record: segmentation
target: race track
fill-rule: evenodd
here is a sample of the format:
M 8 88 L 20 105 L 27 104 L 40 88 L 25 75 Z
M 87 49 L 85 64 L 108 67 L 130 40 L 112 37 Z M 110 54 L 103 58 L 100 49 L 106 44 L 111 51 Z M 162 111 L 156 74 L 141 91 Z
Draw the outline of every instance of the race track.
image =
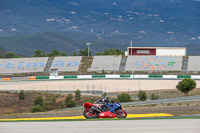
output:
M 0 123 L 0 132 L 3 133 L 103 133 L 101 132 L 121 133 L 153 133 L 199 133 L 200 129 L 199 122 L 200 124 L 200 119 L 165 119 L 161 120 L 120 120 L 114 121 L 116 120 L 106 121 L 80 121 L 52 122 L 4 122 Z
M 98 91 L 111 92 L 126 91 L 124 92 L 143 90 L 152 90 L 171 89 L 175 89 L 177 84 L 181 80 L 126 80 L 122 79 L 118 80 L 114 79 L 109 79 L 107 80 L 61 80 L 33 81 L 25 81 L 1 82 L 0 85 L 0 90 L 2 91 L 15 90 L 44 91 L 73 91 L 78 89 L 82 91 Z M 200 80 L 196 80 L 198 89 L 200 86 Z

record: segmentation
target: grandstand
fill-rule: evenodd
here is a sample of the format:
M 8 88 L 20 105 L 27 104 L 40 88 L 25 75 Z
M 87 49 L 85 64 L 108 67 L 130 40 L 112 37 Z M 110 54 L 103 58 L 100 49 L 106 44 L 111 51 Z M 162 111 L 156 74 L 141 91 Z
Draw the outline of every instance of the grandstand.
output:
M 48 58 L 49 57 L 41 57 L 39 58 L 23 58 L 7 59 L 0 59 L 0 73 L 3 74 L 22 73 L 28 73 L 39 72 L 43 72 L 45 68 Z
M 95 56 L 94 58 L 90 69 L 87 70 L 92 71 L 103 71 L 101 70 L 110 71 L 118 71 L 119 69 L 122 57 L 123 56 Z
M 81 63 L 82 56 L 67 56 L 63 57 L 55 57 L 50 69 L 58 69 L 58 72 L 69 71 L 73 72 L 74 71 L 78 71 L 80 63 Z
M 167 56 L 128 56 L 127 63 L 126 61 L 125 71 L 181 71 L 182 66 L 182 62 L 183 58 L 182 56 L 171 56 L 173 57 Z
M 200 71 L 200 56 L 189 56 L 188 67 L 188 71 Z
M 195 74 L 200 73 L 200 56 L 155 56 L 149 55 L 151 56 L 134 55 L 136 56 L 97 56 L 91 57 L 83 56 L 85 57 L 79 56 L 74 56 L 52 57 L 48 57 L 26 58 L 0 59 L 0 75 L 6 75 L 19 74 L 23 73 L 23 75 L 30 75 L 31 72 L 34 75 L 49 75 L 51 69 L 56 69 L 61 74 L 71 74 L 69 75 L 78 74 L 90 74 L 101 73 L 103 70 L 106 73 L 112 73 L 129 74 L 134 71 L 138 73 L 146 73 L 159 72 L 159 74 L 163 73 L 168 74 L 176 74 L 174 73 L 184 74 L 188 73 Z

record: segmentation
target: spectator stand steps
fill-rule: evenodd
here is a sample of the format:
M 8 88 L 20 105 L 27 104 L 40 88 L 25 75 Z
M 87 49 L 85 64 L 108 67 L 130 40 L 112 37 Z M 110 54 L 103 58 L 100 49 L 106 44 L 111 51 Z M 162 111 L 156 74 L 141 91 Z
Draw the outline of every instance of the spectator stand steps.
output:
M 45 73 L 49 73 L 50 71 L 50 69 L 54 59 L 54 57 L 49 57 L 49 58 L 46 64 L 44 71 Z
M 91 56 L 87 57 L 89 56 L 83 56 L 81 62 L 79 69 L 79 72 L 82 74 L 86 74 L 87 73 L 87 69 L 91 68 L 91 65 L 93 61 L 93 57 Z
M 119 70 L 121 72 L 125 71 L 126 61 L 127 63 L 127 57 L 122 57 Z
M 188 67 L 188 61 L 189 57 L 185 56 L 183 57 L 182 70 L 180 71 L 185 72 L 186 72 Z

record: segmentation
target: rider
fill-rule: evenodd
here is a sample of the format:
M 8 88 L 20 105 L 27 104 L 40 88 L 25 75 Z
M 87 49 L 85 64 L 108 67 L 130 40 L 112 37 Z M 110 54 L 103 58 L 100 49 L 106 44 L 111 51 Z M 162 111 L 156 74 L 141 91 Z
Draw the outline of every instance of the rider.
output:
M 95 102 L 97 104 L 102 104 L 102 105 L 106 104 L 110 102 L 113 103 L 114 101 L 113 100 L 109 100 L 109 97 L 107 97 L 103 96 L 103 97 Z
M 98 108 L 105 110 L 107 110 L 107 106 L 106 106 L 109 102 L 113 103 L 114 101 L 113 100 L 109 100 L 109 97 L 107 97 L 103 96 L 103 97 L 95 102 L 95 104 L 100 104 L 102 105 Z

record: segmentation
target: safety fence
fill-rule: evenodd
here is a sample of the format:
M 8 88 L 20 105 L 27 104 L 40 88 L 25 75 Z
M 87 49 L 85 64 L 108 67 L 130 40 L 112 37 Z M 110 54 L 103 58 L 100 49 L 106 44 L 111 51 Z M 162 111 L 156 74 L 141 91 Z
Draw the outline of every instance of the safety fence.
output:
M 105 75 L 73 75 L 57 76 L 38 76 L 22 77 L 17 77 L 5 78 L 1 78 L 0 81 L 4 81 L 17 80 L 47 80 L 52 79 L 50 80 L 63 79 L 183 79 L 187 78 L 194 79 L 200 79 L 200 75 L 115 75 L 107 74 Z

